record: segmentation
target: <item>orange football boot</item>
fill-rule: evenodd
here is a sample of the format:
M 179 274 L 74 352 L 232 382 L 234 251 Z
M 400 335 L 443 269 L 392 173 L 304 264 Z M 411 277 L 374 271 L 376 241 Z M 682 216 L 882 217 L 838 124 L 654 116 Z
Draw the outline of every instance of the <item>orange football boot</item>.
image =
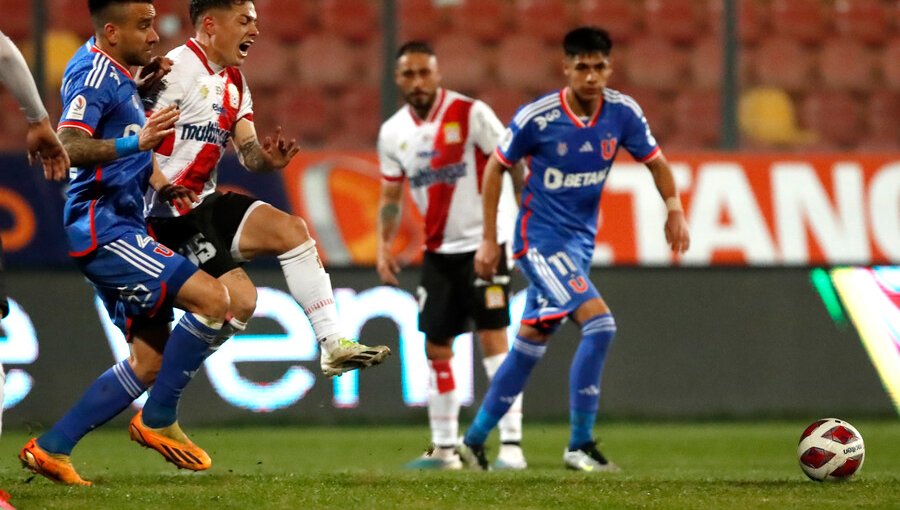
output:
M 55 482 L 68 485 L 92 486 L 92 482 L 82 479 L 76 471 L 71 462 L 69 455 L 53 454 L 42 449 L 36 442 L 36 438 L 31 438 L 22 449 L 18 456 L 24 467 Z
M 208 470 L 212 464 L 211 458 L 205 451 L 193 443 L 180 428 L 177 422 L 167 427 L 157 429 L 148 427 L 142 422 L 142 411 L 139 411 L 130 422 L 129 430 L 131 439 L 145 447 L 153 449 L 160 453 L 166 460 L 180 468 L 196 471 Z

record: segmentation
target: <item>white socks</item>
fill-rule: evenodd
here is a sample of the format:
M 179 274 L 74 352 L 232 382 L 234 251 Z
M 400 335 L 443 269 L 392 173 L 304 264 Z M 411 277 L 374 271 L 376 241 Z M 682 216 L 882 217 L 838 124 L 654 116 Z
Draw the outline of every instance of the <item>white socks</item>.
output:
M 430 372 L 430 388 L 428 408 L 429 421 L 432 434 L 432 443 L 438 448 L 447 448 L 455 446 L 458 440 L 458 417 L 460 405 L 456 392 L 455 383 L 451 366 L 451 360 L 429 360 Z
M 289 290 L 294 298 L 304 310 L 314 330 L 321 347 L 324 351 L 331 352 L 336 348 L 338 342 L 343 335 L 339 325 L 335 301 L 329 275 L 324 269 L 318 256 L 314 240 L 310 239 L 297 247 L 279 256 L 278 256 Z
M 522 439 L 522 394 L 520 393 L 508 411 L 501 419 L 498 424 L 501 443 L 519 443 Z M 483 358 L 483 364 L 489 380 L 492 380 L 495 374 L 507 356 L 506 352 Z

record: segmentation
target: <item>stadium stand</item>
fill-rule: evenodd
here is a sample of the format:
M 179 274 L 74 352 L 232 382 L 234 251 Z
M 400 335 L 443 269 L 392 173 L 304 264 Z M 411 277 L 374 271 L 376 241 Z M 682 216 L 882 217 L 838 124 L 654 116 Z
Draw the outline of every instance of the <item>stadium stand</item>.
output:
M 453 30 L 469 35 L 482 42 L 489 43 L 495 43 L 508 33 L 510 26 L 510 7 L 508 2 L 496 0 L 461 0 L 447 8 L 452 25 Z
M 615 44 L 626 44 L 631 40 L 639 35 L 638 29 L 639 19 L 639 5 L 629 0 L 577 0 L 575 19 L 580 23 L 602 26 L 610 32 Z
M 323 29 L 328 33 L 336 34 L 351 42 L 359 43 L 367 41 L 377 31 L 372 29 L 379 26 L 378 9 L 378 4 L 369 0 L 321 0 L 318 5 L 319 18 Z
M 343 86 L 353 80 L 353 74 L 355 67 L 355 50 L 339 36 L 329 33 L 316 33 L 308 37 L 299 45 L 297 53 L 297 62 L 299 66 L 301 81 L 306 85 L 330 88 Z
M 436 6 L 434 0 L 398 0 L 399 28 L 399 39 L 403 41 L 412 40 L 426 40 L 431 38 L 442 29 L 444 22 L 443 17 Z
M 804 43 L 813 44 L 821 42 L 826 34 L 826 26 L 830 16 L 825 4 L 819 0 L 773 0 L 772 5 L 772 23 L 776 32 L 783 35 L 792 37 Z
M 569 21 L 567 3 L 563 0 L 520 0 L 515 2 L 514 19 L 518 32 L 532 38 L 537 38 L 546 43 L 558 43 L 560 33 L 564 33 L 572 26 Z
M 760 84 L 783 88 L 791 92 L 803 92 L 812 87 L 811 79 L 813 67 L 815 62 L 810 51 L 805 48 L 793 39 L 785 36 L 773 36 L 766 39 L 755 52 L 752 65 L 756 78 Z
M 895 90 L 900 89 L 900 37 L 895 37 L 886 45 L 882 53 L 880 65 L 885 83 Z
M 757 44 L 768 25 L 769 12 L 760 0 L 739 0 L 738 7 L 738 32 L 740 41 L 745 44 Z M 719 36 L 724 32 L 724 24 L 722 19 L 723 11 L 723 2 L 719 0 L 708 0 L 706 3 L 707 7 L 708 23 L 711 32 Z
M 496 65 L 497 75 L 501 83 L 509 87 L 532 91 L 538 93 L 551 89 L 558 84 L 558 80 L 553 76 L 552 71 L 560 69 L 558 50 L 554 47 L 549 47 L 539 40 L 524 34 L 520 33 L 513 36 L 505 38 L 498 48 Z
M 678 94 L 674 102 L 674 135 L 668 139 L 668 144 L 682 148 L 699 149 L 710 147 L 714 147 L 719 143 L 721 120 L 721 96 L 716 90 L 688 89 Z
M 278 94 L 278 107 L 265 113 L 272 115 L 278 120 L 275 124 L 281 124 L 287 137 L 296 137 L 307 144 L 316 145 L 322 144 L 329 132 L 335 130 L 329 97 L 319 87 L 297 86 L 283 87 Z M 259 131 L 261 136 L 266 136 L 272 132 L 273 127 L 268 130 Z M 262 112 L 255 111 L 255 119 L 262 116 Z
M 878 45 L 883 44 L 889 32 L 887 10 L 882 0 L 837 0 L 834 5 L 835 14 L 834 18 L 837 31 L 844 37 L 854 39 L 870 45 Z
M 497 116 L 504 125 L 508 124 L 512 119 L 515 113 L 519 107 L 535 98 L 520 89 L 501 86 L 496 86 L 483 89 L 476 97 L 488 104 L 494 111 Z
M 49 16 L 49 28 L 53 30 L 73 32 L 85 40 L 92 35 L 94 30 L 89 13 L 86 0 L 48 0 L 47 5 Z
M 695 8 L 695 3 L 691 0 L 647 0 L 643 12 L 643 18 L 644 24 L 650 34 L 656 36 L 660 36 L 675 44 L 691 44 L 701 32 L 698 14 Z
M 865 45 L 854 39 L 846 38 L 830 39 L 823 46 L 818 60 L 819 68 L 819 74 L 825 86 L 836 89 L 863 92 L 871 89 L 875 83 L 874 60 L 870 51 Z
M 814 133 L 798 128 L 798 116 L 792 99 L 784 90 L 771 87 L 758 87 L 745 90 L 741 95 L 738 106 L 738 114 L 739 126 L 743 139 L 750 143 L 751 148 L 785 148 L 809 144 L 816 139 Z
M 661 90 L 674 90 L 684 86 L 687 78 L 687 60 L 684 52 L 674 47 L 662 38 L 654 37 L 646 37 L 634 41 L 628 48 L 625 57 L 634 64 L 628 65 L 625 72 L 629 81 L 635 85 L 655 88 Z
M 488 79 L 488 67 L 487 60 L 489 56 L 476 39 L 464 33 L 451 33 L 440 36 L 434 40 L 434 49 L 439 58 L 441 72 L 444 85 L 454 89 L 469 93 L 483 86 Z
M 822 137 L 815 149 L 852 149 L 857 142 L 861 141 L 863 132 L 862 113 L 859 103 L 849 94 L 838 91 L 813 91 L 808 94 L 803 103 L 801 116 L 805 126 L 809 129 L 815 130 Z
M 301 40 L 309 33 L 314 15 L 314 7 L 309 0 L 257 0 L 255 3 L 259 17 L 261 21 L 260 30 L 263 38 L 274 35 L 278 40 L 286 42 L 295 42 Z

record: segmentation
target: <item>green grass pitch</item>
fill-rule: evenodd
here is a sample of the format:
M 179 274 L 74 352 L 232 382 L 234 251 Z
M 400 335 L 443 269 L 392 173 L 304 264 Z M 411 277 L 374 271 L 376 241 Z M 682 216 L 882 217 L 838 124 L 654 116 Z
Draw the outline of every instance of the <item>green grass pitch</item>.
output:
M 754 423 L 614 423 L 601 426 L 602 450 L 624 470 L 617 474 L 583 474 L 563 470 L 560 456 L 567 437 L 566 425 L 526 423 L 524 447 L 531 467 L 526 472 L 413 472 L 402 469 L 403 464 L 421 453 L 428 439 L 427 426 L 305 427 L 257 427 L 187 430 L 211 455 L 215 464 L 208 473 L 188 473 L 165 463 L 157 453 L 130 443 L 125 425 L 115 422 L 89 435 L 75 451 L 75 464 L 83 476 L 96 482 L 94 488 L 62 487 L 22 470 L 14 456 L 27 438 L 25 431 L 5 430 L 0 445 L 0 487 L 12 493 L 12 503 L 19 509 L 204 509 L 208 508 L 277 509 L 331 508 L 336 509 L 511 509 L 682 508 L 687 509 L 900 508 L 900 421 L 854 421 L 866 440 L 867 456 L 861 473 L 850 483 L 828 484 L 809 482 L 798 468 L 794 450 L 805 423 L 774 422 Z

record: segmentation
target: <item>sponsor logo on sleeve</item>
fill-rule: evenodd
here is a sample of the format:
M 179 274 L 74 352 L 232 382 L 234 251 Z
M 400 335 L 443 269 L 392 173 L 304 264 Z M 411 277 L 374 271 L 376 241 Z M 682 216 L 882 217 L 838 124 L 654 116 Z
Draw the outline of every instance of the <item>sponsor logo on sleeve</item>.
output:
M 74 120 L 83 120 L 86 111 L 87 103 L 86 98 L 82 95 L 77 95 L 72 101 L 65 119 Z

